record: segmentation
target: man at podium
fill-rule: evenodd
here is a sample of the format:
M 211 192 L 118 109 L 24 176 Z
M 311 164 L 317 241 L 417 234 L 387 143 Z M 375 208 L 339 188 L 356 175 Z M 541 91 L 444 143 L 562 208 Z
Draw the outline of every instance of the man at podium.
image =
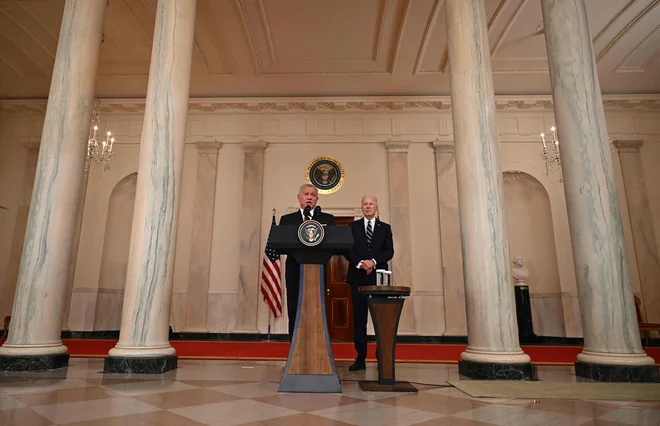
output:
M 318 205 L 318 191 L 316 187 L 310 184 L 304 184 L 299 189 L 297 197 L 300 207 L 299 211 L 288 214 L 281 217 L 279 226 L 298 226 L 307 220 L 315 220 L 324 225 L 335 226 L 335 219 L 333 215 L 327 213 L 323 213 Z M 292 256 L 287 256 L 286 265 L 286 282 L 287 300 L 288 326 L 289 338 L 292 339 L 296 318 L 299 293 L 300 266 Z
M 364 217 L 349 224 L 352 230 L 354 241 L 354 245 L 349 254 L 345 256 L 349 263 L 346 281 L 351 287 L 351 293 L 354 317 L 354 342 L 357 355 L 355 362 L 349 367 L 349 371 L 357 371 L 366 369 L 367 341 L 367 300 L 365 295 L 359 292 L 359 286 L 376 285 L 376 269 L 382 269 L 389 270 L 388 265 L 394 254 L 392 233 L 390 225 L 379 220 L 376 216 L 378 209 L 378 203 L 375 196 L 364 196 L 361 201 L 361 207 Z

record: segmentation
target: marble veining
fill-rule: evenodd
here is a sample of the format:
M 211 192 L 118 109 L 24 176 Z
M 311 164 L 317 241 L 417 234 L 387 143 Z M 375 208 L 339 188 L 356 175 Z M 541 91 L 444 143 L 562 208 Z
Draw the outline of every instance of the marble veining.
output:
M 211 239 L 213 228 L 213 220 L 215 196 L 215 186 L 217 166 L 217 157 L 221 144 L 216 142 L 201 142 L 196 144 L 198 150 L 197 161 L 197 176 L 195 186 L 195 195 L 190 256 L 189 265 L 188 295 L 186 300 L 185 323 L 184 331 L 190 331 L 201 332 L 208 331 L 206 324 L 207 318 L 207 299 L 209 284 L 211 256 Z
M 461 360 L 459 363 L 459 374 L 475 380 L 536 380 L 537 375 L 536 368 L 533 364 L 529 363 L 518 364 L 473 362 Z
M 442 283 L 444 295 L 445 321 L 446 325 L 445 334 L 460 335 L 467 335 L 467 330 L 465 306 L 465 297 L 460 226 L 455 159 L 455 148 L 453 144 L 445 144 L 438 142 L 434 142 L 436 161 L 436 170 L 438 193 L 441 243 Z
M 20 346 L 45 345 L 50 347 L 25 349 L 32 355 L 62 352 L 66 350 L 61 344 L 60 335 L 71 254 L 84 167 L 85 147 L 80 141 L 85 140 L 88 130 L 106 4 L 106 0 L 68 0 L 65 4 L 41 141 L 41 148 L 36 168 L 25 239 L 17 283 L 10 330 L 7 342 L 0 351 L 4 355 L 21 353 Z
M 237 304 L 242 308 L 236 310 L 236 318 L 234 332 L 249 333 L 258 333 L 257 318 L 260 280 L 259 276 L 262 250 L 261 241 L 262 203 L 264 161 L 264 152 L 267 144 L 263 142 L 244 142 L 243 146 L 244 150 L 244 165 L 243 188 L 241 223 L 241 235 L 239 259 L 240 267 L 238 281 Z
M 618 149 L 625 190 L 627 205 L 631 223 L 633 242 L 636 257 L 642 295 L 642 299 L 647 322 L 660 323 L 660 296 L 660 261 L 653 223 L 653 215 L 650 207 L 648 193 L 645 180 L 641 154 L 640 150 L 643 144 L 641 140 L 618 140 L 613 143 Z
M 575 362 L 576 376 L 601 382 L 626 382 L 649 383 L 660 383 L 660 373 L 657 366 L 653 365 L 634 366 L 626 365 L 604 365 L 591 363 Z
M 407 286 L 414 290 L 414 284 L 411 280 L 412 274 L 412 246 L 410 226 L 410 206 L 408 160 L 408 153 L 409 143 L 392 141 L 385 144 L 388 151 L 388 172 L 390 212 L 390 223 L 392 227 L 395 250 L 395 255 L 391 263 L 391 267 L 396 285 Z M 414 303 L 405 303 L 400 319 L 399 326 L 400 333 L 412 333 L 417 330 L 414 312 Z
M 169 345 L 168 332 L 171 298 L 173 265 L 176 240 L 176 230 L 179 205 L 187 115 L 196 1 L 177 2 L 160 0 L 158 4 L 140 153 L 136 198 L 132 229 L 121 332 L 118 345 L 109 352 L 112 357 L 134 356 L 143 349 L 155 354 L 171 355 L 174 351 Z
M 496 353 L 506 353 L 509 361 L 515 359 L 520 362 L 529 362 L 529 358 L 521 350 L 518 343 L 513 292 L 510 284 L 509 255 L 508 242 L 503 200 L 503 188 L 496 121 L 494 95 L 484 5 L 480 0 L 448 0 L 447 7 L 448 45 L 451 64 L 451 93 L 453 113 L 453 124 L 456 152 L 456 164 L 464 270 L 469 343 L 467 352 L 463 356 L 472 351 Z
M 586 352 L 608 354 L 643 354 L 641 347 L 627 263 L 621 217 L 616 194 L 612 160 L 608 147 L 607 131 L 592 43 L 588 28 L 586 8 L 583 0 L 548 0 L 541 3 L 545 26 L 546 42 L 557 124 L 571 237 L 581 311 Z

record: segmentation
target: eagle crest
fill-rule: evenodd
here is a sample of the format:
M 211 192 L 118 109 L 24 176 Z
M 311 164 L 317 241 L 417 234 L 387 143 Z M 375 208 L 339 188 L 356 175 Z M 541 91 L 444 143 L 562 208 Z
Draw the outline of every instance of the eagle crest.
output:
M 325 164 L 321 164 L 316 168 L 315 172 L 315 176 L 318 182 L 325 186 L 333 184 L 337 178 L 337 174 L 335 168 L 330 165 Z

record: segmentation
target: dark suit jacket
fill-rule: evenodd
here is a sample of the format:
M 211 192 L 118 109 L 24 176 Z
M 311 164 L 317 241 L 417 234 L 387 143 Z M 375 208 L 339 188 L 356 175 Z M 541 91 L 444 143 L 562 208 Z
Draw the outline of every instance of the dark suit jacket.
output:
M 388 270 L 388 263 L 392 258 L 394 253 L 391 226 L 386 223 L 376 219 L 372 237 L 372 242 L 371 247 L 368 251 L 366 243 L 366 234 L 364 222 L 364 218 L 354 221 L 349 224 L 352 230 L 354 241 L 354 245 L 349 254 L 345 256 L 349 263 L 346 280 L 349 284 L 366 285 L 376 285 L 376 276 L 375 271 L 368 275 L 362 268 L 358 269 L 357 265 L 361 260 L 372 259 L 376 261 L 376 269 L 383 269 Z
M 294 260 L 293 256 L 287 256 L 286 265 L 286 273 L 285 271 L 287 287 L 293 285 L 298 286 L 300 277 L 299 270 L 299 264 Z M 281 217 L 279 224 L 281 226 L 298 226 L 303 223 L 303 218 L 300 210 L 296 210 L 296 211 Z M 331 226 L 335 226 L 335 219 L 333 215 L 321 212 L 318 218 L 312 218 L 322 224 L 325 224 Z

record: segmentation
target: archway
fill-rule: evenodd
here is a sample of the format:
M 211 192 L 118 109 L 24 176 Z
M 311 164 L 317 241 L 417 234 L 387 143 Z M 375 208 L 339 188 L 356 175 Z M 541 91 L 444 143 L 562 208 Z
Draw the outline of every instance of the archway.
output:
M 109 200 L 100 272 L 96 306 L 94 318 L 94 330 L 120 330 L 124 290 L 127 270 L 129 249 L 137 179 L 137 172 L 125 177 L 117 183 L 110 196 Z
M 547 191 L 539 181 L 529 174 L 515 171 L 503 173 L 510 257 L 519 256 L 523 257 L 525 266 L 529 271 L 528 283 L 530 290 L 534 331 L 538 336 L 565 336 L 565 328 L 558 266 L 550 201 Z

